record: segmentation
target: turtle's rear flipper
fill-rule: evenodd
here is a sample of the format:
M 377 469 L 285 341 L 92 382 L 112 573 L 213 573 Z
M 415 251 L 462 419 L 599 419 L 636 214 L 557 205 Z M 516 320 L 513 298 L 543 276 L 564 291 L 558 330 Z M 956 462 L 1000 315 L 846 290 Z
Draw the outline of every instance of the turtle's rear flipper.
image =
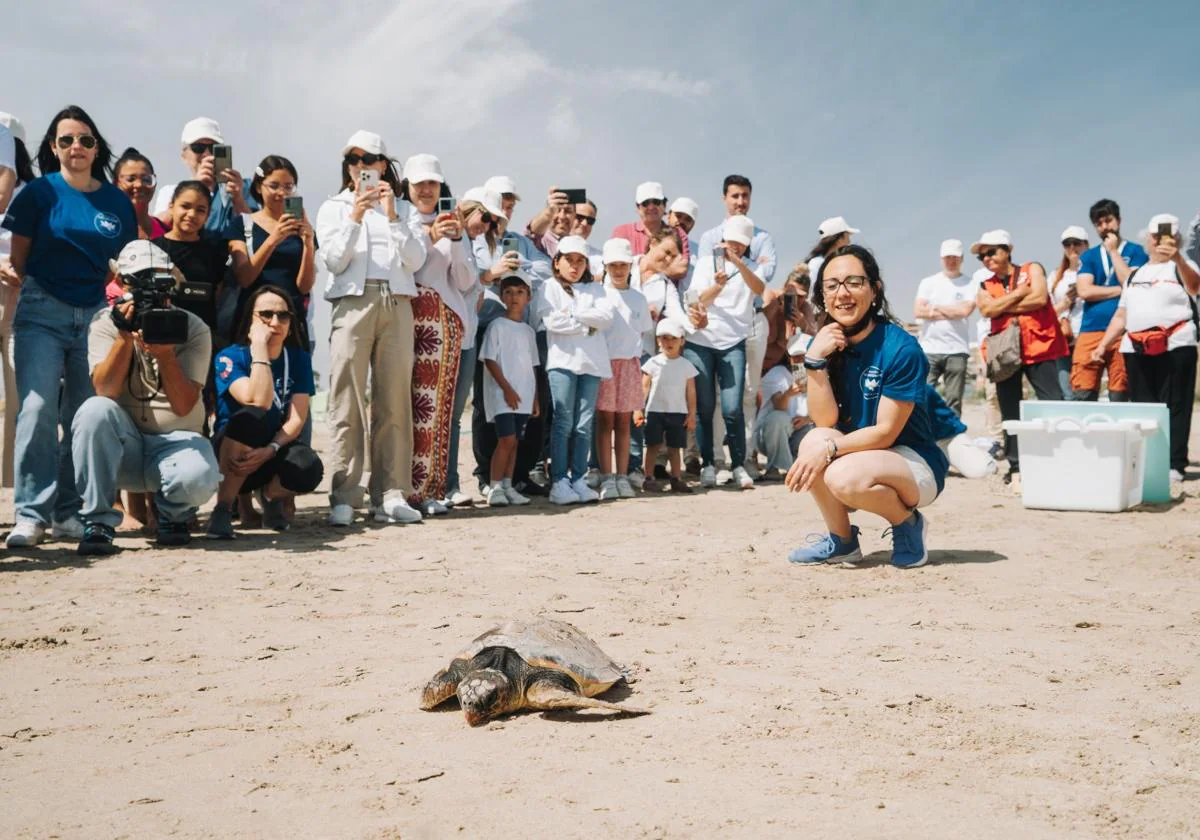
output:
M 633 708 L 588 697 L 549 682 L 537 681 L 529 686 L 526 693 L 527 707 L 542 710 L 595 708 L 608 710 L 633 715 L 648 714 L 650 710 Z
M 423 689 L 420 704 L 421 710 L 432 710 L 455 695 L 459 684 L 466 669 L 466 663 L 461 660 L 455 660 L 449 667 L 438 672 Z

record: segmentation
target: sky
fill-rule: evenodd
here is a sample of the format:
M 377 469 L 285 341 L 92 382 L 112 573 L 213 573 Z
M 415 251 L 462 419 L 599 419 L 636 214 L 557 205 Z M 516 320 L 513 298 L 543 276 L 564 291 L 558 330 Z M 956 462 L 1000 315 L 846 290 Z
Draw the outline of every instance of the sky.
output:
M 456 195 L 498 173 L 513 176 L 523 199 L 514 218 L 520 228 L 537 211 L 550 184 L 585 188 L 600 207 L 594 245 L 618 224 L 634 220 L 634 188 L 644 180 L 662 181 L 669 198 L 689 196 L 701 205 L 695 237 L 722 220 L 721 183 L 730 172 L 746 175 L 754 184 L 751 218 L 773 234 L 779 251 L 777 285 L 814 244 L 822 218 L 844 215 L 879 260 L 894 311 L 909 320 L 918 280 L 939 269 L 938 244 L 951 236 L 970 244 L 985 230 L 1001 227 L 1013 233 L 1015 259 L 1057 263 L 1061 230 L 1074 223 L 1092 232 L 1086 209 L 1101 196 L 1118 200 L 1131 238 L 1159 211 L 1188 220 L 1200 209 L 1200 63 L 1196 58 L 1200 5 L 1191 0 L 1139 4 L 1094 0 L 975 2 L 765 0 L 758 2 L 519 0 L 382 0 L 168 3 L 157 0 L 62 0 L 54 4 L 25 3 L 5 24 L 6 81 L 0 108 L 22 117 L 31 136 L 40 137 L 56 110 L 70 102 L 85 107 L 117 150 L 132 144 L 153 159 L 163 184 L 183 176 L 178 134 L 185 121 L 201 114 L 218 120 L 244 174 L 267 153 L 283 154 L 296 164 L 309 215 L 337 186 L 340 147 L 356 128 L 381 132 L 395 158 L 426 151 L 438 155 Z

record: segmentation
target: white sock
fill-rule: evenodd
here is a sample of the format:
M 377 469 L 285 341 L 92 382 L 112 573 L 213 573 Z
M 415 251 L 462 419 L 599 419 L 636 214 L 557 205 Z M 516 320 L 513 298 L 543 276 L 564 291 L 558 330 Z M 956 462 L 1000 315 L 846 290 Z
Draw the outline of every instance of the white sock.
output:
M 502 481 L 501 485 L 503 489 L 512 489 L 512 479 L 509 477 L 505 477 Z

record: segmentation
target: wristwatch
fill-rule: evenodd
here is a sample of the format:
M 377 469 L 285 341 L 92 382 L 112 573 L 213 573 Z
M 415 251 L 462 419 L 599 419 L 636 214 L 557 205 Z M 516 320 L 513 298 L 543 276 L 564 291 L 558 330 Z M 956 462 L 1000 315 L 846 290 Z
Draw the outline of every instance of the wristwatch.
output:
M 838 447 L 835 441 L 831 439 L 826 441 L 827 451 L 826 459 L 827 464 L 831 464 L 834 459 L 838 456 Z
M 278 453 L 281 447 L 281 445 L 276 441 L 273 440 L 267 445 L 272 449 L 274 453 Z

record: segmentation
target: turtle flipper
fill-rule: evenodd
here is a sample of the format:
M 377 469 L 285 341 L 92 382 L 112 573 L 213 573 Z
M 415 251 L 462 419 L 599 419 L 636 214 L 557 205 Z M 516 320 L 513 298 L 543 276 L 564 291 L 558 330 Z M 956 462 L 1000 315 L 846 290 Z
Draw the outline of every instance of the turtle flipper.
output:
M 584 696 L 577 691 L 564 688 L 558 681 L 536 680 L 526 688 L 526 705 L 530 708 L 541 710 L 593 708 L 604 709 L 631 715 L 650 714 L 649 710 L 629 707 Z
M 457 658 L 446 668 L 435 674 L 422 691 L 420 706 L 421 710 L 431 710 L 439 706 L 456 694 L 459 684 L 467 671 L 469 662 Z

